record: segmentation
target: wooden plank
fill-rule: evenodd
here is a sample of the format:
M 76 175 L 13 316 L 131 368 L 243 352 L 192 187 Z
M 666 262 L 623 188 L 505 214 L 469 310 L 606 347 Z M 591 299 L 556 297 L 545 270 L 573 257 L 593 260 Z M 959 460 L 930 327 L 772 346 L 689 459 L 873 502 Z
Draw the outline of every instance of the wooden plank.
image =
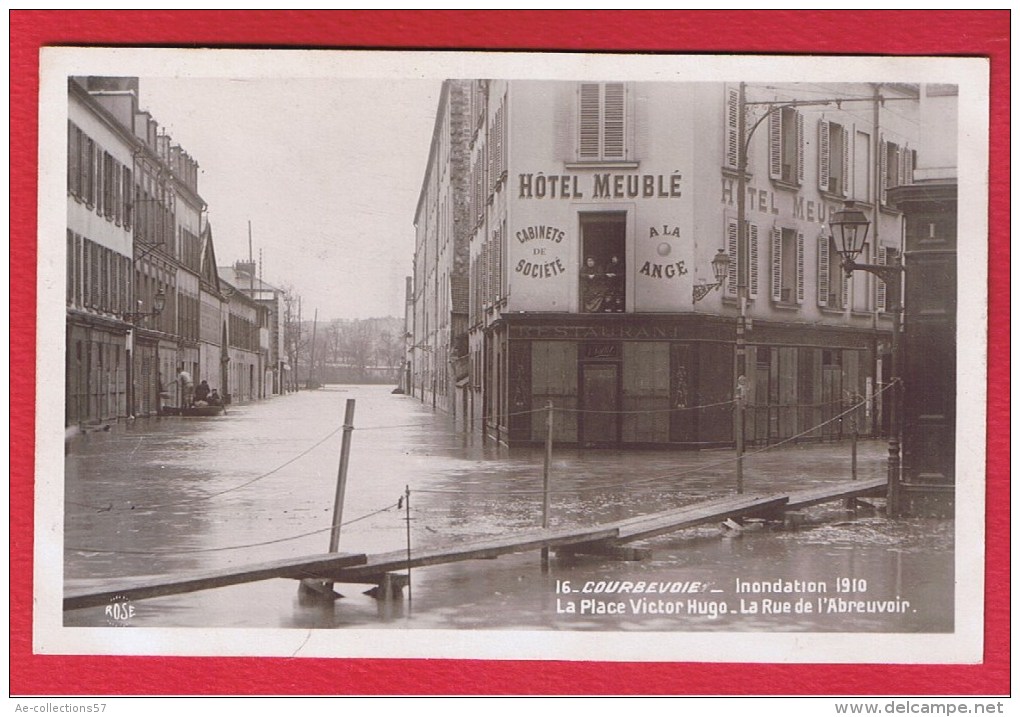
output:
M 275 578 L 312 578 L 329 579 L 341 569 L 364 563 L 367 559 L 364 554 L 335 553 L 284 559 L 258 564 L 217 569 L 178 576 L 156 577 L 125 582 L 117 587 L 96 592 L 88 591 L 71 592 L 65 595 L 63 603 L 64 610 L 107 605 L 116 598 L 134 600 L 171 595 Z
M 858 497 L 882 491 L 887 487 L 887 478 L 880 478 L 863 481 L 856 481 L 844 482 L 796 492 L 789 494 L 789 500 L 787 508 L 791 510 L 800 509 L 823 503 L 841 499 Z
M 614 538 L 617 534 L 617 528 L 610 526 L 597 526 L 593 528 L 583 528 L 544 530 L 540 529 L 519 532 L 497 537 L 460 543 L 413 549 L 411 554 L 410 567 L 414 568 L 477 559 L 493 558 L 506 554 Z M 337 582 L 355 582 L 390 571 L 406 569 L 409 565 L 405 549 L 388 553 L 369 556 L 366 564 L 340 571 Z
M 619 525 L 619 535 L 614 542 L 622 543 L 645 539 L 688 528 L 733 517 L 772 511 L 782 509 L 787 501 L 787 496 L 745 496 L 738 500 L 713 501 L 709 504 L 702 504 L 686 507 L 678 510 L 626 521 L 626 525 Z

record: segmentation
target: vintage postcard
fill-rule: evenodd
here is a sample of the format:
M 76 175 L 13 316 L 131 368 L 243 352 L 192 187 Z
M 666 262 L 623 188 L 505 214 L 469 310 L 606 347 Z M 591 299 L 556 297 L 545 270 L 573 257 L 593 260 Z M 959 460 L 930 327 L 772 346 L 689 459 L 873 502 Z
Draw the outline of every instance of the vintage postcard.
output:
M 984 580 L 988 64 L 979 58 L 799 57 L 158 49 L 53 47 L 41 53 L 38 370 L 34 650 L 40 654 L 373 657 L 623 661 L 973 663 L 982 659 Z

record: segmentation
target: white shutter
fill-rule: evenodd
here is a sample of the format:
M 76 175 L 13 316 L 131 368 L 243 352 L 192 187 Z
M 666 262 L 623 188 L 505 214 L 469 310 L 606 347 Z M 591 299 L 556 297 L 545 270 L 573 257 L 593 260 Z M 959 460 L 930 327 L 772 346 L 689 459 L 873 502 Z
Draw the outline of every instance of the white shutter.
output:
M 737 296 L 738 272 L 738 254 L 737 223 L 735 219 L 727 217 L 726 222 L 726 228 L 727 250 L 730 260 L 728 268 L 728 277 L 726 289 L 727 294 L 733 296 Z
M 798 185 L 803 184 L 805 172 L 804 169 L 804 115 L 795 109 L 794 113 L 796 120 L 796 140 L 797 144 L 796 149 L 797 176 L 796 179 Z
M 818 185 L 822 192 L 829 192 L 830 156 L 829 131 L 829 122 L 824 119 L 820 119 L 818 125 L 819 131 L 818 135 L 819 139 L 818 162 Z
M 841 127 L 841 139 L 843 156 L 841 177 L 840 180 L 843 197 L 850 197 L 849 184 L 850 174 L 850 154 L 849 133 L 846 127 Z
M 777 108 L 770 110 L 769 118 L 769 173 L 771 179 L 782 180 L 782 110 Z
M 886 311 L 887 295 L 886 282 L 879 280 L 876 283 L 876 309 L 881 312 Z M 888 260 L 888 254 L 885 246 L 879 245 L 877 255 L 877 264 L 885 266 Z
M 797 254 L 796 261 L 797 261 L 796 270 L 797 275 L 796 280 L 796 300 L 798 304 L 803 303 L 805 290 L 804 271 L 804 236 L 802 232 L 798 232 L 796 250 Z
M 594 160 L 599 158 L 600 136 L 600 86 L 596 83 L 581 83 L 579 93 L 579 119 L 578 154 L 580 160 Z
M 725 141 L 725 158 L 726 166 L 736 170 L 739 160 L 739 90 L 732 88 L 727 88 L 726 92 Z
M 829 286 L 829 275 L 830 271 L 829 260 L 829 238 L 826 234 L 820 233 L 817 240 L 818 254 L 818 267 L 817 286 L 818 290 L 817 301 L 818 305 L 824 307 L 828 306 Z
M 773 226 L 771 233 L 771 290 L 772 300 L 776 302 L 782 301 L 782 230 Z
M 749 259 L 749 298 L 756 298 L 758 294 L 759 261 L 758 240 L 758 228 L 756 224 L 748 223 L 747 229 L 749 234 L 748 241 L 749 245 L 748 249 Z
M 839 273 L 841 288 L 841 309 L 847 309 L 849 306 L 849 290 L 850 282 L 841 266 Z
M 604 120 L 603 159 L 625 159 L 625 128 L 625 85 L 621 83 L 605 83 Z

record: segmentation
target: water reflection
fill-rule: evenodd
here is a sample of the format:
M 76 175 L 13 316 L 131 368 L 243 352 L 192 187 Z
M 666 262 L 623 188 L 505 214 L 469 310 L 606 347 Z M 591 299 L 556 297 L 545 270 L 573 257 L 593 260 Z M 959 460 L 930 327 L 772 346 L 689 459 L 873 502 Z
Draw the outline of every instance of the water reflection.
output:
M 122 578 L 171 574 L 324 552 L 328 545 L 345 398 L 358 400 L 340 550 L 373 553 L 406 548 L 405 511 L 395 508 L 407 485 L 411 490 L 411 540 L 414 545 L 438 544 L 540 524 L 542 449 L 506 449 L 459 431 L 451 420 L 385 387 L 334 387 L 231 408 L 225 417 L 144 419 L 74 438 L 66 444 L 65 585 L 69 588 L 106 587 Z M 371 586 L 338 585 L 345 597 L 334 604 L 301 595 L 294 581 L 278 580 L 136 602 L 132 626 L 331 628 L 349 626 L 436 628 L 521 628 L 567 630 L 732 630 L 934 632 L 953 630 L 953 522 L 947 521 L 888 522 L 878 514 L 850 514 L 837 505 L 812 509 L 800 531 L 783 531 L 772 525 L 732 536 L 713 525 L 651 540 L 652 559 L 627 563 L 597 557 L 555 558 L 548 574 L 541 573 L 537 553 L 414 570 L 413 600 L 379 601 L 362 593 Z M 590 525 L 733 493 L 733 475 L 729 452 L 556 450 L 553 464 L 552 525 Z M 838 579 L 866 580 L 866 593 L 846 596 L 855 601 L 910 600 L 910 612 L 740 613 L 736 579 L 753 581 L 786 580 L 824 581 L 833 590 Z M 744 473 L 748 492 L 772 492 L 849 478 L 849 444 L 825 444 L 785 448 L 749 457 Z M 683 613 L 665 614 L 636 611 L 628 601 L 654 597 L 645 593 L 596 594 L 557 592 L 564 580 L 577 587 L 604 582 L 703 583 L 708 593 L 667 597 L 685 604 Z M 859 449 L 859 478 L 878 476 L 885 470 L 885 446 L 867 441 Z M 102 608 L 67 612 L 67 625 L 107 625 Z M 690 614 L 686 601 L 695 598 L 728 605 L 726 614 Z M 620 613 L 599 614 L 599 602 L 629 603 Z

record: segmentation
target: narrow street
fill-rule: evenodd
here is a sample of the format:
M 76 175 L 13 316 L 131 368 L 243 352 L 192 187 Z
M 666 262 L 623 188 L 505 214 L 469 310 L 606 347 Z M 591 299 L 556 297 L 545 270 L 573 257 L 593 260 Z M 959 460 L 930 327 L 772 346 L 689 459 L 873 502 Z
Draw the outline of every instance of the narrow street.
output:
M 65 588 L 110 588 L 123 579 L 172 574 L 325 552 L 328 548 L 345 398 L 357 399 L 340 551 L 374 553 L 406 547 L 404 512 L 396 504 L 410 487 L 412 544 L 437 544 L 541 525 L 542 448 L 509 450 L 456 430 L 452 420 L 410 397 L 390 394 L 390 386 L 332 386 L 228 408 L 227 415 L 213 418 L 162 417 L 124 422 L 75 436 L 66 442 L 65 523 Z M 714 525 L 652 540 L 653 558 L 638 563 L 595 558 L 554 559 L 549 574 L 541 573 L 538 553 L 419 569 L 412 574 L 413 602 L 381 603 L 361 593 L 368 586 L 338 585 L 345 598 L 332 604 L 303 600 L 294 581 L 278 580 L 136 602 L 131 626 L 264 627 L 371 627 L 689 630 L 948 631 L 953 629 L 953 521 L 888 521 L 879 513 L 853 515 L 836 504 L 811 509 L 803 529 L 726 535 Z M 733 451 L 589 450 L 556 448 L 552 465 L 551 525 L 591 525 L 734 493 Z M 832 583 L 841 578 L 867 581 L 867 600 L 908 600 L 912 609 L 897 613 L 776 616 L 733 613 L 696 615 L 588 615 L 563 613 L 557 581 L 698 581 L 719 587 L 735 605 L 734 580 L 762 581 L 778 578 Z M 746 493 L 805 488 L 850 479 L 850 442 L 789 445 L 747 454 L 745 473 Z M 859 444 L 858 476 L 862 479 L 884 475 L 886 443 L 870 439 Z M 67 626 L 106 626 L 110 619 L 99 607 L 65 613 Z

